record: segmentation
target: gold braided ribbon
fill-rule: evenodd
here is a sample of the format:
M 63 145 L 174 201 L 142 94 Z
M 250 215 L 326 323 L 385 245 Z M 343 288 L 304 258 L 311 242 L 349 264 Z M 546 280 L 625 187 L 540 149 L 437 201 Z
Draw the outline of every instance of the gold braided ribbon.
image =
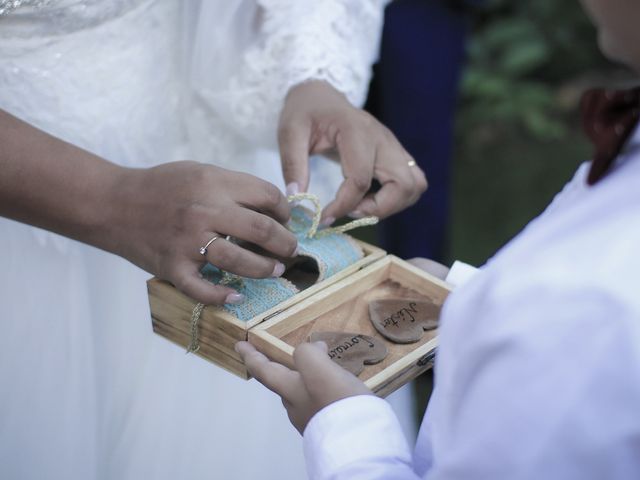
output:
M 301 193 L 287 196 L 288 203 L 303 201 L 301 200 L 310 200 L 314 205 L 314 215 L 312 220 L 312 224 L 306 235 L 307 238 L 319 238 L 330 234 L 341 233 L 365 226 L 373 225 L 377 224 L 379 220 L 378 217 L 372 216 L 357 219 L 340 226 L 327 228 L 318 231 L 322 212 L 320 201 L 316 195 L 307 193 Z
M 190 342 L 186 349 L 186 353 L 196 353 L 200 348 L 198 329 L 198 327 L 202 312 L 206 306 L 204 303 L 197 303 L 193 309 L 190 322 Z M 220 285 L 227 285 L 239 282 L 242 283 L 242 278 L 238 276 L 223 271 L 223 276 Z
M 196 353 L 200 348 L 198 336 L 198 325 L 200 317 L 205 305 L 201 303 L 197 303 L 192 312 L 191 320 L 190 325 L 190 329 L 191 339 L 189 345 L 187 346 L 186 353 Z
M 379 218 L 374 216 L 360 218 L 339 226 L 322 229 L 318 232 L 322 211 L 319 199 L 316 195 L 308 193 L 299 193 L 287 197 L 288 203 L 299 202 L 305 200 L 312 202 L 315 208 L 311 226 L 306 234 L 306 238 L 317 238 L 336 233 L 343 233 L 360 227 L 378 224 Z M 187 346 L 186 353 L 195 353 L 200 349 L 198 330 L 198 326 L 201 315 L 205 305 L 201 303 L 197 303 L 193 309 L 190 324 L 190 329 L 191 337 L 189 345 Z M 223 278 L 220 284 L 227 285 L 236 282 L 242 282 L 242 277 L 222 271 Z

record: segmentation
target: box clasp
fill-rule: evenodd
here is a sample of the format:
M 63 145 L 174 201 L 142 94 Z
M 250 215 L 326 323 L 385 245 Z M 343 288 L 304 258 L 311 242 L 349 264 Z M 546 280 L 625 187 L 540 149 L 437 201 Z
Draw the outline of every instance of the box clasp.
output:
M 438 349 L 433 349 L 433 350 L 429 352 L 420 358 L 417 362 L 417 366 L 422 367 L 428 366 L 431 367 L 433 366 L 437 350 Z

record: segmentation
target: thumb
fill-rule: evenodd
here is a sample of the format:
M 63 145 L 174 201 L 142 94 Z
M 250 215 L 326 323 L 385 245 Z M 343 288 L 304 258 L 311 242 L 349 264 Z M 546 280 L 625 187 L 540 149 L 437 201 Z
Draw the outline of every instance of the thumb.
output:
M 280 125 L 278 132 L 278 140 L 284 181 L 288 188 L 287 194 L 307 191 L 309 182 L 309 153 L 310 147 L 311 125 L 309 122 L 295 122 L 291 121 Z
M 327 382 L 327 380 L 343 373 L 344 369 L 331 360 L 328 355 L 328 348 L 326 342 L 314 342 L 312 343 L 302 343 L 294 350 L 294 362 L 297 370 L 302 377 L 306 385 L 322 384 Z
M 323 341 L 313 343 L 304 343 L 298 346 L 294 352 L 294 360 L 296 368 L 301 377 L 310 396 L 321 405 L 327 405 L 333 402 L 352 395 L 367 394 L 371 393 L 361 381 L 330 359 L 327 353 L 327 348 Z

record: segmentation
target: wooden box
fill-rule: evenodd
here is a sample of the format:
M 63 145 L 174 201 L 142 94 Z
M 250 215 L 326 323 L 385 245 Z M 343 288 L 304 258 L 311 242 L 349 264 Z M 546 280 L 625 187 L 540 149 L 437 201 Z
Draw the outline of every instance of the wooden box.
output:
M 315 331 L 339 331 L 359 333 L 382 339 L 388 348 L 388 355 L 381 363 L 367 366 L 359 376 L 376 394 L 384 397 L 431 367 L 437 342 L 435 330 L 426 332 L 420 341 L 410 344 L 395 344 L 384 339 L 373 327 L 368 317 L 368 301 L 398 295 L 399 291 L 428 298 L 441 306 L 450 290 L 449 285 L 395 256 L 387 255 L 379 248 L 360 242 L 365 254 L 364 258 L 335 275 L 301 292 L 274 308 L 247 322 L 240 321 L 219 307 L 208 307 L 203 310 L 199 326 L 199 344 L 198 355 L 243 378 L 250 378 L 234 346 L 239 340 L 248 340 L 271 358 L 291 367 L 293 350 L 300 343 L 308 340 L 309 335 Z M 185 348 L 191 340 L 191 315 L 196 302 L 181 293 L 168 283 L 154 278 L 148 281 L 149 298 L 154 332 Z

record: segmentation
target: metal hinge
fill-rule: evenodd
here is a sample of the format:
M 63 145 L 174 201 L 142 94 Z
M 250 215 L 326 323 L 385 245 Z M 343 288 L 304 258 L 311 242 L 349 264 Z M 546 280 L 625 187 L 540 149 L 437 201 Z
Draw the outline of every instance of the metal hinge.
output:
M 261 323 L 266 321 L 282 313 L 285 310 L 278 310 L 264 317 L 260 322 Z

